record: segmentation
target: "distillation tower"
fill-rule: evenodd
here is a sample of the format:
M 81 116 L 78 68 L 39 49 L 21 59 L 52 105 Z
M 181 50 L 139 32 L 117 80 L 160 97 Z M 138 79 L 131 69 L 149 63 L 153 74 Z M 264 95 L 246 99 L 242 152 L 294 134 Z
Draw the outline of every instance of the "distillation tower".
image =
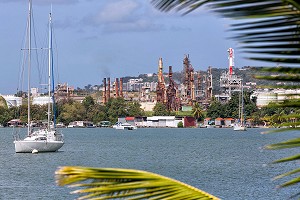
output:
M 237 92 L 241 91 L 241 87 L 242 79 L 236 75 L 233 68 L 234 68 L 234 49 L 229 47 L 228 52 L 229 67 L 227 72 L 223 72 L 220 77 L 220 95 L 216 95 L 216 97 L 219 101 L 223 102 L 227 102 L 230 99 L 233 92 Z
M 156 92 L 157 96 L 157 102 L 159 102 L 165 104 L 166 102 L 166 89 L 163 73 L 163 63 L 162 58 L 159 58 L 158 69 L 158 80 Z

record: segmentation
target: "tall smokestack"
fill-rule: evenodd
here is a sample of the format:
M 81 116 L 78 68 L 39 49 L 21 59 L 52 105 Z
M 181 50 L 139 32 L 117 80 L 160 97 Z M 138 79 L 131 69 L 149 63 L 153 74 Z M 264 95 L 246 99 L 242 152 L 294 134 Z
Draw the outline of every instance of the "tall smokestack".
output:
M 120 78 L 120 87 L 119 85 L 120 89 L 120 97 L 123 97 L 123 78 Z
M 104 87 L 103 85 L 104 89 L 103 94 L 103 103 L 106 103 L 107 101 L 106 94 L 107 96 L 106 85 L 106 78 L 104 78 L 103 83 Z
M 195 100 L 195 90 L 194 75 L 194 70 L 191 70 L 190 75 L 190 83 L 191 87 L 190 85 L 191 89 L 191 98 L 194 102 Z
M 169 78 L 172 78 L 173 73 L 172 70 L 172 66 L 169 66 Z
M 107 88 L 107 102 L 110 98 L 110 86 L 111 82 L 110 84 L 110 78 L 107 78 L 108 81 L 107 86 L 108 90 Z
M 229 48 L 228 50 L 229 54 L 229 58 L 228 56 L 229 62 L 229 75 L 231 76 L 233 72 L 234 62 L 234 49 L 233 48 Z
M 163 63 L 162 58 L 159 58 L 158 73 L 158 82 L 161 83 L 163 82 Z
M 201 85 L 202 87 L 201 79 L 201 75 L 199 70 L 197 73 L 197 88 L 199 91 L 203 89 L 202 88 Z
M 115 86 L 116 97 L 119 97 L 119 79 L 117 78 L 116 77 Z

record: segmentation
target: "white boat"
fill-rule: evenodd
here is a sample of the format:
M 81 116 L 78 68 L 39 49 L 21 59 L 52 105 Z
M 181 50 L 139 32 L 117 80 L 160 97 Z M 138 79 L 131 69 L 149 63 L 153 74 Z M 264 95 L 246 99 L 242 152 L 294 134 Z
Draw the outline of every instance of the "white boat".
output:
M 27 153 L 50 152 L 54 152 L 60 149 L 64 144 L 63 136 L 56 128 L 55 114 L 52 113 L 51 102 L 55 103 L 54 99 L 54 95 L 51 91 L 54 91 L 54 80 L 52 74 L 53 70 L 52 57 L 52 23 L 51 12 L 49 15 L 49 35 L 48 60 L 49 58 L 48 65 L 48 113 L 47 111 L 48 116 L 48 120 L 47 127 L 37 130 L 33 130 L 33 127 L 31 126 L 30 105 L 30 95 L 28 95 L 28 122 L 27 137 L 24 139 L 20 139 L 19 135 L 15 133 L 15 138 L 14 142 L 15 146 L 15 153 Z M 32 13 L 32 0 L 29 0 L 29 6 L 28 29 L 28 47 L 24 48 L 28 51 L 28 94 L 30 94 L 30 80 L 31 58 L 31 31 L 32 23 L 31 25 Z M 53 126 L 50 122 L 52 116 L 53 118 Z
M 133 130 L 137 129 L 137 127 L 128 123 L 124 123 L 118 122 L 114 125 L 113 126 L 114 129 L 123 130 Z
M 234 131 L 246 131 L 247 130 L 246 127 L 239 123 L 236 123 L 236 125 L 235 123 L 233 127 Z
M 247 130 L 244 122 L 245 121 L 244 116 L 244 108 L 243 91 L 243 86 L 241 81 L 241 91 L 239 95 L 239 118 L 237 122 L 235 124 L 234 122 L 233 129 L 235 131 L 245 131 Z

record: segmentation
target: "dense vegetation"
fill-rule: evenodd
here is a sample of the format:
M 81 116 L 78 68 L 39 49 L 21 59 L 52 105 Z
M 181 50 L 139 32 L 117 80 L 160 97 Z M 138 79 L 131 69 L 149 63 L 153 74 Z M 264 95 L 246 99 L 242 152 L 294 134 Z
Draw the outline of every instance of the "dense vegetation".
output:
M 73 121 L 90 121 L 96 124 L 101 121 L 105 121 L 116 122 L 118 117 L 124 116 L 144 116 L 144 111 L 140 108 L 140 104 L 137 102 L 128 102 L 121 98 L 111 98 L 105 105 L 97 104 L 91 96 L 87 96 L 82 103 L 77 102 L 70 99 L 63 100 L 58 102 L 56 108 L 57 118 L 58 122 L 61 122 L 67 125 L 68 124 Z M 8 108 L 0 105 L 0 124 L 6 125 L 11 119 L 21 119 L 22 122 L 27 122 L 27 105 L 21 105 L 23 106 Z M 47 121 L 47 105 L 31 105 L 31 117 L 33 121 Z
M 234 93 L 232 97 L 228 103 L 222 104 L 217 101 L 213 101 L 207 109 L 202 108 L 200 104 L 195 103 L 191 111 L 182 111 L 172 112 L 168 111 L 165 105 L 161 103 L 157 103 L 151 112 L 144 112 L 140 107 L 140 103 L 133 101 L 126 101 L 122 98 L 112 98 L 105 104 L 99 104 L 90 96 L 86 96 L 82 103 L 69 99 L 61 100 L 57 103 L 56 108 L 57 121 L 65 124 L 66 125 L 73 121 L 89 121 L 97 124 L 102 121 L 109 121 L 113 123 L 117 121 L 118 117 L 135 116 L 193 116 L 198 122 L 202 121 L 207 117 L 214 119 L 219 117 L 224 118 L 238 118 L 238 113 L 239 97 L 238 93 Z M 250 92 L 244 92 L 244 103 L 245 101 L 244 111 L 245 119 L 252 121 L 254 125 L 280 126 L 280 122 L 286 122 L 290 121 L 292 117 L 287 117 L 288 114 L 300 112 L 299 110 L 293 107 L 288 107 L 286 108 L 270 106 L 258 109 L 255 104 L 255 99 L 250 99 Z M 12 119 L 21 119 L 22 122 L 27 123 L 27 105 L 25 104 L 18 108 L 16 107 L 9 108 L 4 104 L 0 106 L 0 124 L 5 125 Z M 47 105 L 31 105 L 31 119 L 34 121 L 47 121 Z

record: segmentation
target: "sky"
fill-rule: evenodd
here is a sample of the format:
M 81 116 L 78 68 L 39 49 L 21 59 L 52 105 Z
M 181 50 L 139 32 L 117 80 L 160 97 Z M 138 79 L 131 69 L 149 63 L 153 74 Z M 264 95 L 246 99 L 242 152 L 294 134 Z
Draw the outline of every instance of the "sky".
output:
M 157 73 L 159 57 L 163 58 L 164 72 L 168 72 L 168 66 L 172 66 L 174 71 L 181 71 L 183 67 L 183 60 L 185 55 L 189 55 L 192 66 L 196 70 L 206 70 L 209 66 L 228 69 L 228 57 L 227 48 L 235 48 L 235 67 L 252 66 L 260 66 L 260 63 L 245 59 L 246 55 L 242 53 L 237 42 L 229 38 L 233 36 L 232 32 L 228 31 L 232 22 L 206 10 L 201 9 L 187 15 L 175 12 L 163 13 L 154 8 L 150 0 L 33 0 L 33 8 L 35 27 L 37 38 L 44 38 L 47 33 L 48 16 L 52 4 L 52 10 L 54 33 L 56 62 L 58 74 L 56 82 L 65 83 L 71 86 L 82 88 L 87 85 L 101 85 L 104 77 L 117 78 L 127 76 L 136 76 L 140 74 Z M 0 94 L 15 94 L 20 80 L 21 55 L 25 34 L 28 11 L 28 0 L 0 0 L 1 11 L 0 16 L 0 53 L 0 65 L 1 69 L 0 78 Z

